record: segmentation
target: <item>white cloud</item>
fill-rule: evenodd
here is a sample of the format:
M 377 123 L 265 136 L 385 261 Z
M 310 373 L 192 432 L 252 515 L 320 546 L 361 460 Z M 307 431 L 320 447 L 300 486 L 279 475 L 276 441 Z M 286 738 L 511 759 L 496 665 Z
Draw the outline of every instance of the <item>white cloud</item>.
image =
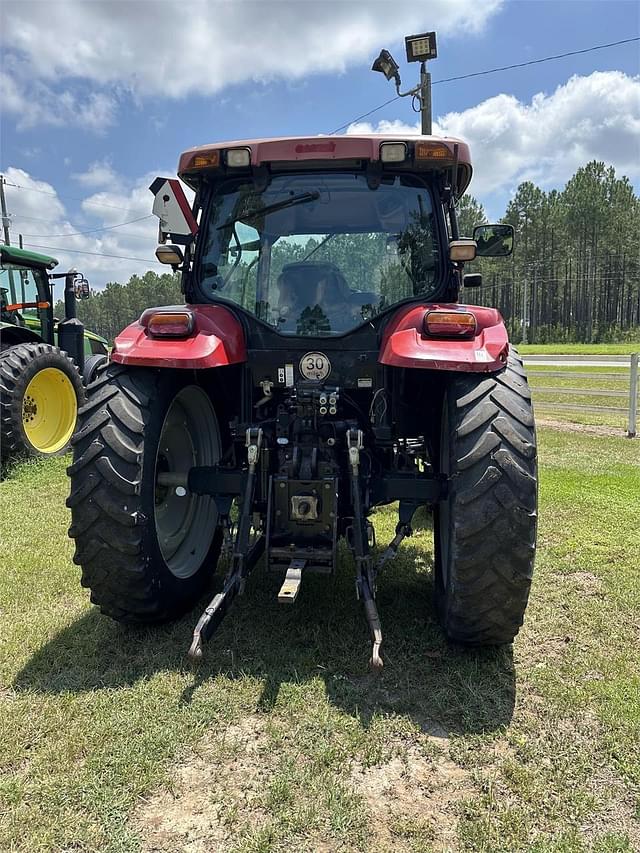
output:
M 119 178 L 111 165 L 107 160 L 93 162 L 84 173 L 74 173 L 72 176 L 77 182 L 86 187 L 91 188 L 112 188 L 119 183 Z
M 0 72 L 0 100 L 3 112 L 17 115 L 17 127 L 21 130 L 40 125 L 65 126 L 79 126 L 98 133 L 103 131 L 114 123 L 117 105 L 116 97 L 104 92 L 90 92 L 84 95 L 73 91 L 68 88 L 57 89 L 39 80 L 23 79 L 19 76 L 13 76 L 6 72 Z
M 640 77 L 631 77 L 620 72 L 595 72 L 587 77 L 574 76 L 550 94 L 538 93 L 528 105 L 509 95 L 501 94 L 462 112 L 445 114 L 434 123 L 434 134 L 460 137 L 470 144 L 474 169 L 471 192 L 480 196 L 515 187 L 521 181 L 532 180 L 546 187 L 562 185 L 580 166 L 593 159 L 603 160 L 632 179 L 640 177 Z M 382 120 L 374 127 L 368 123 L 351 124 L 347 133 L 418 133 L 418 126 Z
M 91 193 L 81 203 L 79 212 L 72 217 L 52 185 L 36 179 L 22 169 L 9 167 L 5 173 L 7 179 L 6 194 L 11 223 L 12 242 L 17 243 L 18 233 L 24 234 L 24 246 L 57 257 L 60 271 L 73 267 L 85 273 L 93 287 L 101 288 L 109 281 L 126 282 L 133 273 L 142 274 L 150 269 L 160 272 L 164 269 L 155 261 L 154 252 L 157 241 L 157 218 L 151 215 L 152 195 L 147 188 L 156 174 L 173 174 L 162 170 L 129 183 L 115 174 L 114 189 Z
M 323 0 L 319 3 L 296 0 L 252 0 L 248 2 L 193 1 L 186 6 L 180 0 L 113 2 L 86 2 L 82 0 L 56 0 L 50 3 L 7 0 L 2 4 L 5 78 L 4 110 L 18 114 L 21 125 L 67 122 L 72 116 L 96 130 L 112 122 L 116 102 L 113 87 L 123 88 L 138 96 L 155 95 L 181 97 L 191 93 L 210 94 L 246 80 L 297 79 L 311 73 L 343 72 L 348 65 L 365 61 L 384 44 L 390 46 L 407 32 L 422 30 L 425 22 L 424 4 L 406 0 L 390 3 L 359 0 Z M 504 0 L 430 0 L 428 22 L 443 35 L 465 35 L 480 30 Z M 94 92 L 79 103 L 68 86 L 90 82 Z M 57 112 L 52 92 L 65 84 L 65 102 Z
M 9 166 L 4 173 L 7 184 L 5 191 L 9 216 L 12 221 L 12 232 L 28 230 L 17 219 L 28 221 L 39 219 L 55 222 L 63 220 L 66 215 L 65 207 L 51 184 L 35 179 L 25 170 Z

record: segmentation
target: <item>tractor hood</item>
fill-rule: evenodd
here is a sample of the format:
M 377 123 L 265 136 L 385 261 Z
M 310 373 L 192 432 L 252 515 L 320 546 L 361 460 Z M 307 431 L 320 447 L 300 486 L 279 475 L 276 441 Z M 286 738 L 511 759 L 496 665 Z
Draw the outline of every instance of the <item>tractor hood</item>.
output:
M 42 267 L 50 270 L 58 265 L 58 260 L 53 257 L 7 245 L 2 245 L 0 248 L 0 262 L 3 264 L 13 264 L 21 266 Z

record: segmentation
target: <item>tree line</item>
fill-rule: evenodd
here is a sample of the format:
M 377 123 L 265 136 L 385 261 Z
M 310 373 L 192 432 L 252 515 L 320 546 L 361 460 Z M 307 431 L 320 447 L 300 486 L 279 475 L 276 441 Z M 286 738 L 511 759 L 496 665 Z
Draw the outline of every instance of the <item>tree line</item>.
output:
M 480 260 L 464 270 L 483 272 L 483 288 L 463 295 L 464 300 L 496 306 L 504 316 L 513 341 L 521 341 L 525 331 L 528 342 L 602 342 L 640 339 L 640 252 L 637 245 L 640 232 L 640 201 L 627 177 L 617 178 L 614 169 L 594 160 L 576 172 L 562 191 L 543 191 L 530 180 L 519 185 L 501 221 L 515 228 L 515 250 L 509 261 Z M 473 224 L 487 220 L 482 206 L 473 197 L 462 197 L 460 204 L 460 233 L 471 236 Z
M 594 160 L 578 170 L 562 190 L 543 191 L 530 180 L 519 185 L 501 220 L 515 228 L 515 250 L 510 259 L 481 259 L 465 267 L 465 272 L 482 272 L 484 286 L 463 292 L 461 301 L 496 306 L 502 313 L 514 343 L 522 340 L 524 332 L 529 342 L 598 342 L 640 339 L 640 253 L 637 246 L 640 233 L 640 201 L 627 177 L 617 178 L 614 168 Z M 183 303 L 178 274 L 148 272 L 141 276 L 133 275 L 126 284 L 112 282 L 79 305 L 78 314 L 86 326 L 112 341 L 118 332 L 150 306 Z M 472 196 L 464 195 L 457 206 L 460 236 L 471 236 L 474 226 L 488 221 L 483 206 Z M 347 234 L 344 240 L 335 240 L 334 251 L 345 249 L 344 265 L 349 265 Z M 359 273 L 366 278 L 367 265 L 360 262 Z M 359 289 L 368 290 L 366 280 L 355 282 Z M 56 305 L 57 316 L 64 315 L 62 303 Z M 300 246 L 299 255 L 307 254 L 309 248 Z M 276 265 L 286 259 L 274 257 Z
M 133 275 L 126 284 L 111 282 L 101 291 L 93 290 L 91 298 L 81 301 L 77 304 L 78 316 L 87 328 L 107 338 L 111 344 L 117 334 L 127 325 L 137 319 L 146 308 L 154 306 L 178 304 L 184 304 L 184 296 L 180 289 L 180 275 L 171 273 L 158 274 L 149 270 L 143 276 Z M 55 316 L 64 317 L 64 305 L 62 301 L 57 301 L 55 307 Z

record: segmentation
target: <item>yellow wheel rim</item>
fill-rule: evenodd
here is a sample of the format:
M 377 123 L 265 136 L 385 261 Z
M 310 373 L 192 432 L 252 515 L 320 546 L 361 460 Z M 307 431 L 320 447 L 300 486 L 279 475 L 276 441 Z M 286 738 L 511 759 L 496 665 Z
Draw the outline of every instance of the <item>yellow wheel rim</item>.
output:
M 28 384 L 23 400 L 23 428 L 29 442 L 39 453 L 48 454 L 56 453 L 65 447 L 69 441 L 75 428 L 77 416 L 77 399 L 73 384 L 64 372 L 56 368 L 47 368 L 38 372 Z

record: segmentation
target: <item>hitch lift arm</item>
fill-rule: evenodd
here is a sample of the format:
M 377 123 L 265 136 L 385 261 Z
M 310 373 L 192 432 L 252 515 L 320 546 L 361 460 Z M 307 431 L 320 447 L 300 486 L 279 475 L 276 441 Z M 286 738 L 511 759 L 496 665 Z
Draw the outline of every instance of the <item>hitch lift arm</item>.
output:
M 380 672 L 384 666 L 380 653 L 382 638 L 382 631 L 380 619 L 375 600 L 375 580 L 376 570 L 369 553 L 367 522 L 362 509 L 362 498 L 359 472 L 360 462 L 360 452 L 363 447 L 363 431 L 351 429 L 347 433 L 347 443 L 351 476 L 351 495 L 354 514 L 353 523 L 353 545 L 356 563 L 356 594 L 363 602 L 365 614 L 371 631 L 373 643 L 370 665 L 374 671 Z
M 236 595 L 243 593 L 247 577 L 260 558 L 264 550 L 265 540 L 262 533 L 251 546 L 250 542 L 251 524 L 251 510 L 255 493 L 256 471 L 262 444 L 262 429 L 247 429 L 246 438 L 248 468 L 243 501 L 239 519 L 231 566 L 225 580 L 223 590 L 214 597 L 200 618 L 196 626 L 188 655 L 193 661 L 200 661 L 203 655 L 203 646 L 211 637 L 223 619 Z

